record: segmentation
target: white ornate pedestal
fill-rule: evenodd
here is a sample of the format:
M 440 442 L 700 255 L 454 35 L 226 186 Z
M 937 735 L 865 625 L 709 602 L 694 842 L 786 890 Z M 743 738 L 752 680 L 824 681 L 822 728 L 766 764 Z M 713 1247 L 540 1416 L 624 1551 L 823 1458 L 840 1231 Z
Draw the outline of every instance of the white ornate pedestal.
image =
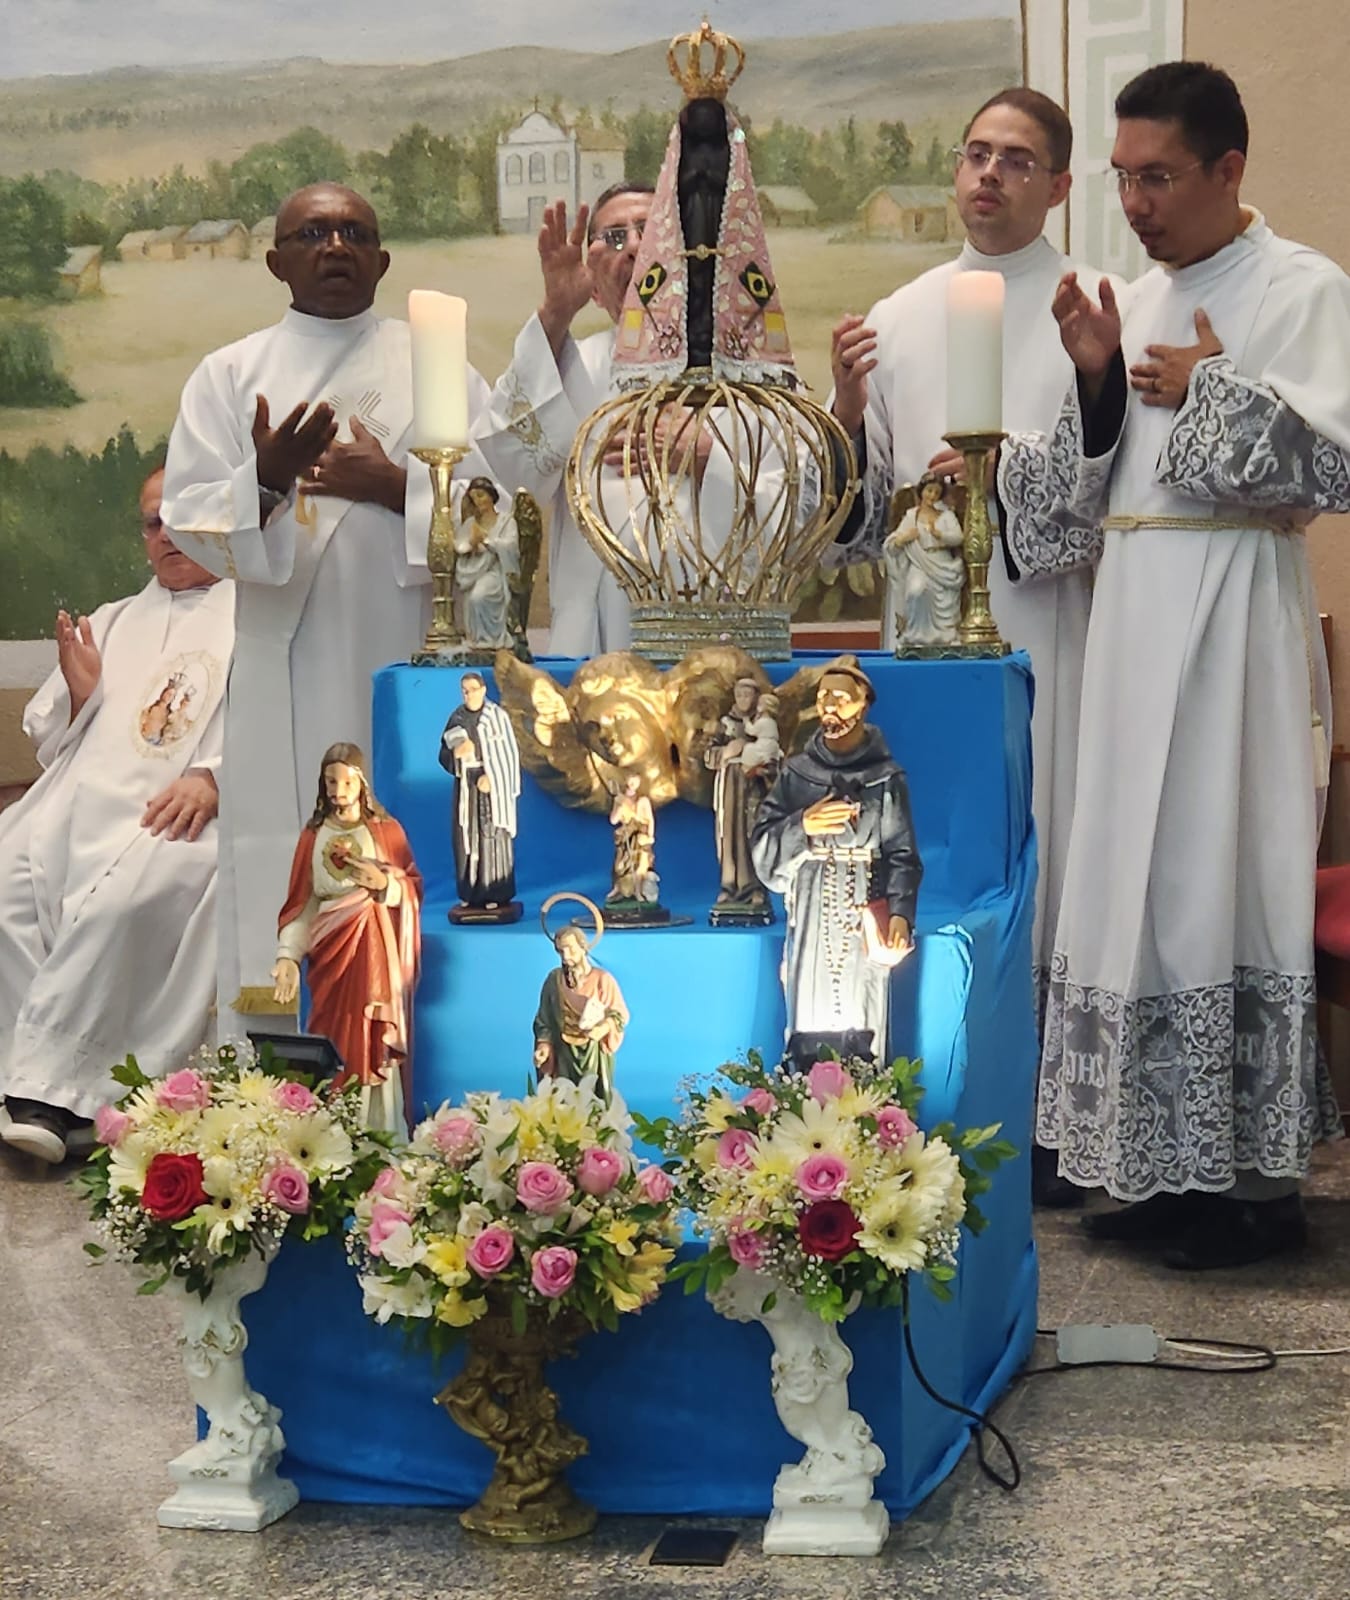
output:
M 214 1286 L 205 1301 L 174 1284 L 183 1318 L 180 1342 L 192 1397 L 209 1419 L 209 1434 L 170 1463 L 168 1471 L 177 1488 L 157 1510 L 160 1527 L 256 1532 L 286 1514 L 299 1501 L 297 1486 L 277 1475 L 277 1464 L 284 1448 L 279 1411 L 249 1387 L 242 1362 L 248 1336 L 239 1316 L 239 1301 L 263 1285 L 270 1261 L 254 1254 L 216 1274 Z
M 847 1382 L 854 1361 L 836 1326 L 823 1323 L 796 1294 L 762 1274 L 741 1269 L 711 1299 L 716 1312 L 733 1320 L 761 1322 L 774 1344 L 770 1376 L 776 1406 L 786 1431 L 808 1447 L 801 1462 L 781 1468 L 773 1492 L 774 1509 L 765 1528 L 763 1547 L 767 1554 L 828 1555 L 873 1555 L 880 1551 L 890 1531 L 887 1508 L 872 1495 L 872 1481 L 886 1464 L 865 1420 L 849 1408 Z M 768 1312 L 762 1309 L 770 1294 L 776 1297 Z

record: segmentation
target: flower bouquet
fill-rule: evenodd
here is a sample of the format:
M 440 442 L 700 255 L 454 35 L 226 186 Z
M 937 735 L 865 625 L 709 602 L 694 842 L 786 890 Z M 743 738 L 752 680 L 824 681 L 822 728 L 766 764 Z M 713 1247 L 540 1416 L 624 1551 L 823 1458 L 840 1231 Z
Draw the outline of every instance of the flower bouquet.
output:
M 169 1465 L 178 1490 L 158 1511 L 161 1526 L 257 1529 L 289 1510 L 296 1500 L 295 1486 L 275 1475 L 283 1444 L 278 1411 L 248 1386 L 241 1357 L 248 1338 L 239 1315 L 239 1301 L 262 1285 L 271 1260 L 287 1235 L 308 1240 L 341 1229 L 354 1204 L 385 1162 L 384 1140 L 363 1130 L 359 1088 L 318 1094 L 310 1081 L 247 1044 L 202 1050 L 189 1065 L 160 1079 L 149 1079 L 131 1057 L 112 1072 L 129 1093 L 95 1115 L 98 1146 L 78 1179 L 105 1243 L 84 1246 L 96 1260 L 110 1255 L 141 1269 L 143 1294 L 169 1287 L 180 1295 L 184 1359 L 194 1400 L 208 1414 L 208 1435 Z
M 743 1063 L 726 1064 L 709 1086 L 689 1088 L 680 1118 L 638 1123 L 642 1137 L 666 1150 L 681 1199 L 708 1245 L 706 1255 L 676 1270 L 690 1293 L 702 1286 L 721 1315 L 764 1324 L 774 1344 L 772 1379 L 776 1406 L 788 1432 L 808 1447 L 802 1461 L 779 1472 L 764 1549 L 778 1553 L 875 1553 L 890 1526 L 884 1506 L 870 1497 L 872 1480 L 885 1464 L 864 1419 L 848 1407 L 847 1378 L 853 1361 L 835 1326 L 859 1306 L 905 1306 L 910 1272 L 922 1273 L 940 1298 L 950 1298 L 962 1224 L 976 1233 L 985 1225 L 974 1198 L 989 1188 L 992 1172 L 1015 1152 L 994 1126 L 961 1132 L 944 1123 L 925 1136 L 913 1119 L 920 1097 L 919 1064 L 902 1059 L 884 1067 L 861 1059 L 818 1061 L 805 1075 L 768 1070 L 754 1052 Z
M 470 1094 L 462 1106 L 442 1106 L 391 1159 L 359 1203 L 347 1248 L 360 1277 L 367 1314 L 423 1331 L 434 1350 L 464 1340 L 468 1347 L 463 1367 L 437 1398 L 458 1424 L 497 1453 L 496 1471 L 481 1500 L 460 1516 L 465 1527 L 523 1543 L 571 1538 L 595 1526 L 595 1510 L 574 1498 L 562 1473 L 587 1447 L 585 1441 L 557 1417 L 557 1399 L 544 1381 L 544 1362 L 567 1352 L 587 1330 L 617 1327 L 619 1315 L 636 1311 L 656 1297 L 674 1253 L 673 1182 L 663 1170 L 634 1161 L 627 1110 L 619 1098 L 600 1099 L 593 1077 L 578 1084 L 546 1077 L 531 1095 L 514 1102 L 493 1093 Z

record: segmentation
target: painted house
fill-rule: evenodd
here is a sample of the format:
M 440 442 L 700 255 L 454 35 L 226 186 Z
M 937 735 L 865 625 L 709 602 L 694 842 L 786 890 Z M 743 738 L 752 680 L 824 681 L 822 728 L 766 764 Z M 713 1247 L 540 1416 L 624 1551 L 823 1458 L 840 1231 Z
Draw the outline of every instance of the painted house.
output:
M 151 260 L 167 260 L 182 259 L 187 252 L 183 240 L 188 230 L 184 225 L 179 224 L 154 229 L 133 231 L 123 236 L 116 247 L 119 260 L 123 262 Z
M 191 259 L 201 257 L 243 259 L 249 254 L 250 239 L 249 232 L 240 220 L 202 220 L 188 229 L 183 240 L 186 256 Z
M 535 108 L 526 114 L 517 126 L 499 136 L 497 158 L 497 212 L 501 231 L 534 233 L 542 226 L 544 208 L 553 201 L 564 200 L 573 215 L 580 203 L 590 204 L 605 189 L 624 177 L 624 145 L 622 135 L 595 129 L 572 130 Z
M 949 236 L 948 209 L 948 190 L 936 186 L 914 185 L 886 185 L 869 193 L 857 211 L 864 233 L 870 236 L 886 237 L 911 242 L 944 242 Z
M 58 269 L 60 292 L 66 298 L 81 297 L 99 292 L 101 285 L 101 247 L 93 244 L 70 247 L 64 264 Z
M 767 185 L 758 187 L 757 191 L 766 226 L 810 226 L 816 221 L 817 206 L 801 187 L 787 185 Z

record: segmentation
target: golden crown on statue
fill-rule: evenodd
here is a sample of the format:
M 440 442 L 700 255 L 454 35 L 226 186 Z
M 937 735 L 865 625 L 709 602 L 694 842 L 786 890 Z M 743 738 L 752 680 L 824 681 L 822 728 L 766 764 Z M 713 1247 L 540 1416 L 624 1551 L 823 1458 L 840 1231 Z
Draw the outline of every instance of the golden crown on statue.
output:
M 745 64 L 745 51 L 737 40 L 713 28 L 706 16 L 698 31 L 677 36 L 671 41 L 667 54 L 668 66 L 672 76 L 683 90 L 687 99 L 712 98 L 724 101 L 731 86 L 741 74 Z M 711 71 L 704 68 L 704 46 L 712 48 Z M 728 57 L 734 57 L 734 64 L 728 72 Z

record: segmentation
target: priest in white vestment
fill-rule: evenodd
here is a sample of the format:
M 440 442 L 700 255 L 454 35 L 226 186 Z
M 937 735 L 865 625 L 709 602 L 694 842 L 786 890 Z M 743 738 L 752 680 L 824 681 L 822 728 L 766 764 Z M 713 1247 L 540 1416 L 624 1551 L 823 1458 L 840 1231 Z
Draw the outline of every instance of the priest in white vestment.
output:
M 527 489 L 548 513 L 549 651 L 554 655 L 581 658 L 630 647 L 630 602 L 575 525 L 567 499 L 563 474 L 578 430 L 592 412 L 619 392 L 610 371 L 616 338 L 613 326 L 576 341 L 570 333 L 572 321 L 592 301 L 618 322 L 655 192 L 648 184 L 620 183 L 603 193 L 589 213 L 583 206 L 570 229 L 564 203 L 548 207 L 538 241 L 545 299 L 516 339 L 511 363 L 492 390 L 491 401 L 474 430 L 474 442 L 498 480 Z M 730 527 L 737 500 L 737 463 L 709 433 L 702 430 L 694 444 L 690 471 L 697 486 L 702 528 Z M 633 545 L 632 523 L 644 524 L 646 504 L 630 501 L 617 453 L 603 477 L 613 485 L 604 502 L 611 527 Z M 781 464 L 761 471 L 757 492 L 770 504 L 781 481 Z M 692 526 L 691 510 L 679 508 L 686 522 Z
M 299 191 L 280 207 L 268 268 L 291 291 L 292 303 L 280 322 L 210 354 L 187 381 L 169 447 L 164 516 L 179 547 L 211 570 L 236 580 L 238 641 L 226 712 L 226 781 L 222 797 L 220 1033 L 240 1037 L 249 1025 L 230 1003 L 270 995 L 276 915 L 322 751 L 340 740 L 371 748 L 371 676 L 379 668 L 410 655 L 423 641 L 431 609 L 426 549 L 431 507 L 429 475 L 409 454 L 413 422 L 409 335 L 406 323 L 374 314 L 374 292 L 389 263 L 371 206 L 350 190 L 327 183 Z M 483 405 L 487 384 L 470 369 L 470 417 Z M 462 467 L 465 478 L 482 469 L 471 456 Z
M 100 1106 L 121 1094 L 109 1070 L 130 1052 L 150 1075 L 174 1070 L 205 1038 L 216 985 L 215 895 L 218 827 L 215 819 L 223 733 L 223 701 L 234 633 L 233 589 L 179 553 L 159 523 L 161 474 L 155 473 L 142 488 L 139 511 L 154 577 L 139 594 L 100 607 L 87 619 L 57 615 L 58 667 L 29 703 L 23 721 L 45 771 L 25 796 L 0 816 L 0 1140 L 49 1162 L 61 1161 Z
M 1052 435 L 1010 440 L 998 470 L 1009 552 L 1024 571 L 1098 564 L 1085 659 L 1077 801 L 1050 983 L 1037 1136 L 1058 1149 L 1061 1173 L 1132 1204 L 1090 1220 L 1097 1237 L 1158 1240 L 1175 1268 L 1237 1265 L 1301 1245 L 1306 1232 L 1298 1192 L 1315 1140 L 1338 1130 L 1315 1028 L 1313 905 L 1320 790 L 1327 784 L 1327 683 L 1302 530 L 1316 512 L 1350 508 L 1350 279 L 1321 254 L 1278 237 L 1238 199 L 1247 143 L 1246 117 L 1233 82 L 1214 68 L 1184 61 L 1149 69 L 1121 90 L 1113 162 L 1126 216 L 1157 266 L 1132 287 L 1123 320 L 1108 286 L 1097 301 L 1066 276 L 1054 306 L 1077 375 Z
M 1071 124 L 1062 109 L 1038 91 L 1013 87 L 993 96 L 972 118 L 956 158 L 955 193 L 967 239 L 957 259 L 926 272 L 874 306 L 865 318 L 845 317 L 835 330 L 832 352 L 834 414 L 861 448 L 863 489 L 838 553 L 845 561 L 877 555 L 885 539 L 891 495 L 899 484 L 917 484 L 929 467 L 954 476 L 962 469 L 961 457 L 942 441 L 947 425 L 947 294 L 956 275 L 971 271 L 996 272 L 1005 280 L 1002 418 L 1009 430 L 1049 430 L 1073 371 L 1049 307 L 1068 261 L 1043 234 L 1047 213 L 1065 200 L 1070 187 Z M 989 572 L 992 610 L 1004 638 L 1031 655 L 1036 681 L 1033 723 L 1033 803 L 1040 857 L 1033 956 L 1038 995 L 1044 992 L 1058 907 L 1073 799 L 1082 657 L 1091 593 L 1089 574 L 1080 570 L 1033 582 L 1014 583 L 997 551 Z M 904 600 L 890 588 L 883 600 L 883 646 L 895 644 L 895 614 Z

